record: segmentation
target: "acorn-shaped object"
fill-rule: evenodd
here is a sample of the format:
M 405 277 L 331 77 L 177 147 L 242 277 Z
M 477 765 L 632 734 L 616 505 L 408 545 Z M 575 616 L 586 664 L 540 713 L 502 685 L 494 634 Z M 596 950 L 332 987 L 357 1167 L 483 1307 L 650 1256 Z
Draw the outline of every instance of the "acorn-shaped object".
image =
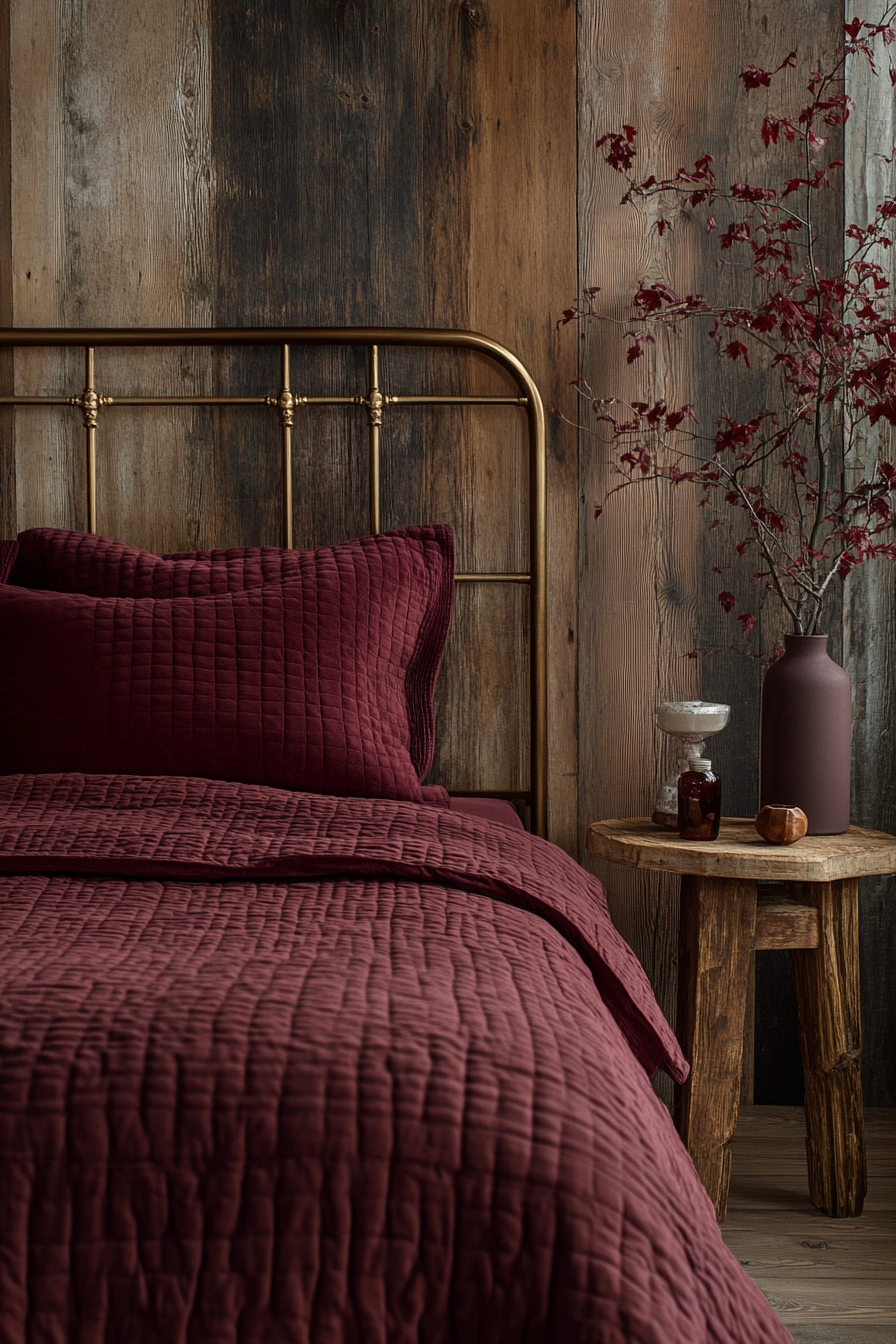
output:
M 762 838 L 773 844 L 788 845 L 797 841 L 807 834 L 808 820 L 806 814 L 797 806 L 771 804 L 763 807 L 755 819 L 755 828 Z

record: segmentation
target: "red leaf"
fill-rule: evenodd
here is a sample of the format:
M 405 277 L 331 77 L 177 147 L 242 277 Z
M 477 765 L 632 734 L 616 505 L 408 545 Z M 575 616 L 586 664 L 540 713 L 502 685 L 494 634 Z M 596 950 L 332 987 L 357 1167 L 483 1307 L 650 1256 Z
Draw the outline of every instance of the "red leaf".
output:
M 737 620 L 741 623 L 743 631 L 744 638 L 749 638 L 751 635 L 755 626 L 755 616 L 750 613 L 742 613 L 737 616 Z
M 750 365 L 747 348 L 742 342 L 736 341 L 732 341 L 724 348 L 723 352 L 730 360 L 735 361 L 739 358 L 743 359 L 748 368 Z
M 771 72 L 762 69 L 753 64 L 748 64 L 746 69 L 739 76 L 743 82 L 746 90 L 749 90 L 763 86 L 768 87 L 771 82 Z
M 735 596 L 730 592 L 726 590 L 718 593 L 718 600 L 726 613 L 730 613 L 737 604 Z
M 688 403 L 680 408 L 678 411 L 673 411 L 666 415 L 665 426 L 667 432 L 674 431 L 686 419 L 698 424 L 699 422 L 693 412 L 693 407 L 694 403 Z

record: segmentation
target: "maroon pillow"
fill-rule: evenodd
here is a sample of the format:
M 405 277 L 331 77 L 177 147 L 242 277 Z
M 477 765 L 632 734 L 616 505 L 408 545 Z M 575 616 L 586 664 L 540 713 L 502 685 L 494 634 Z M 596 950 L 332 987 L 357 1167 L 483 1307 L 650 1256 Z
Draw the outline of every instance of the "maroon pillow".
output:
M 405 672 L 410 730 L 410 755 L 421 782 L 431 768 L 435 748 L 434 691 L 450 624 L 453 602 L 453 533 L 446 525 L 407 528 L 316 552 L 303 552 L 272 547 L 224 549 L 157 555 L 103 536 L 59 529 L 33 528 L 18 534 L 18 551 L 8 582 L 22 587 L 102 597 L 155 598 L 197 597 L 240 591 L 308 574 L 309 557 L 356 555 L 358 548 L 405 548 L 421 555 L 425 572 L 414 601 L 422 598 L 429 606 L 420 623 L 419 636 Z M 417 572 L 405 576 L 410 583 L 418 584 Z
M 0 585 L 0 772 L 62 772 L 200 775 L 327 793 L 447 803 L 444 790 L 421 789 L 417 769 L 427 769 L 432 755 L 432 698 L 453 602 L 453 538 L 448 527 L 430 526 L 371 537 L 314 552 L 291 553 L 289 563 L 296 577 L 216 596 L 133 599 L 33 591 Z

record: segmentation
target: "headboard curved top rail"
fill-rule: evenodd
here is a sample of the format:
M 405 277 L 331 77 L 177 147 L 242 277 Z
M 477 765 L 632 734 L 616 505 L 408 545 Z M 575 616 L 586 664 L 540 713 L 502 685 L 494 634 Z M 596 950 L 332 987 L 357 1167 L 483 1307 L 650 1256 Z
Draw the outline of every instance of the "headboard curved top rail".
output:
M 0 349 L 78 347 L 85 351 L 85 382 L 80 393 L 67 396 L 0 395 L 0 406 L 68 406 L 80 409 L 86 434 L 88 531 L 96 531 L 96 437 L 101 413 L 116 406 L 205 406 L 268 405 L 277 412 L 281 427 L 282 494 L 282 536 L 284 547 L 292 547 L 292 433 L 296 408 L 304 404 L 357 406 L 367 414 L 369 453 L 369 513 L 371 533 L 380 531 L 380 446 L 385 408 L 400 405 L 515 405 L 526 410 L 528 430 L 529 559 L 526 572 L 460 573 L 457 581 L 524 584 L 529 588 L 530 731 L 529 790 L 507 792 L 503 796 L 524 798 L 529 805 L 531 830 L 540 835 L 547 834 L 547 789 L 546 518 L 546 468 L 544 408 L 537 387 L 524 365 L 510 349 L 481 333 L 438 329 L 359 327 L 320 328 L 282 327 L 276 328 L 40 328 L 0 329 Z M 94 350 L 103 347 L 177 347 L 280 346 L 282 383 L 278 392 L 263 396 L 104 396 L 96 387 Z M 390 346 L 473 350 L 502 367 L 515 381 L 519 395 L 391 395 L 380 388 L 379 349 Z M 291 387 L 290 348 L 294 346 L 351 346 L 367 348 L 368 386 L 364 392 L 348 395 L 298 396 Z

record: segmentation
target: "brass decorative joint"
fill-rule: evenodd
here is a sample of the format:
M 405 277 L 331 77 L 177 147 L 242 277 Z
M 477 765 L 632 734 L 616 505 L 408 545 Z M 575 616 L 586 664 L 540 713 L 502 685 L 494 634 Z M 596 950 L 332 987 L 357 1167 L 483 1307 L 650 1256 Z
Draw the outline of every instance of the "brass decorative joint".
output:
M 381 426 L 383 422 L 383 409 L 392 399 L 381 392 L 378 388 L 373 388 L 366 397 L 359 394 L 355 399 L 356 404 L 366 407 L 368 411 L 368 423 L 372 426 Z
M 281 422 L 284 427 L 292 428 L 294 424 L 294 412 L 296 407 L 307 403 L 307 397 L 296 397 L 288 388 L 283 388 L 279 397 L 267 396 L 265 400 L 267 404 L 277 408 L 280 413 Z
M 113 401 L 112 397 L 99 396 L 94 388 L 86 387 L 80 397 L 69 397 L 67 403 L 82 410 L 84 428 L 93 429 L 97 428 L 98 420 L 98 411 L 101 407 L 110 405 Z

